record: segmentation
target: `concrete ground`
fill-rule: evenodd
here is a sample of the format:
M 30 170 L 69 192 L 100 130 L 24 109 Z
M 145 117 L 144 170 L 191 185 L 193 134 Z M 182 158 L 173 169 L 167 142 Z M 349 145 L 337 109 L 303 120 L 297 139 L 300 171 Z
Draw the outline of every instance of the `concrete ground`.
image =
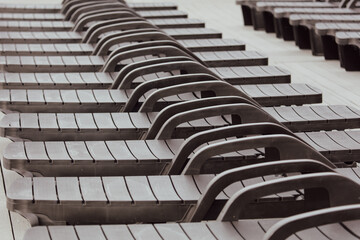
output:
M 289 70 L 292 74 L 292 83 L 308 83 L 322 90 L 324 98 L 324 103 L 331 104 L 342 104 L 349 105 L 360 108 L 360 72 L 347 72 L 339 66 L 339 61 L 325 61 L 323 57 L 316 57 L 312 56 L 310 51 L 299 50 L 293 42 L 285 42 L 276 38 L 274 34 L 267 34 L 262 31 L 255 31 L 250 27 L 245 27 L 243 23 L 241 11 L 239 6 L 235 5 L 235 0 L 140 0 L 140 2 L 160 2 L 169 1 L 176 2 L 181 10 L 187 12 L 190 18 L 197 18 L 205 21 L 207 27 L 216 29 L 222 31 L 224 38 L 233 38 L 243 40 L 247 45 L 247 50 L 255 50 L 267 54 L 269 58 L 269 64 L 279 66 Z M 4 184 L 0 184 L 0 239 L 4 240 L 17 239 L 22 239 L 24 232 L 30 227 L 26 220 L 16 213 L 10 213 L 6 208 L 6 190 L 14 180 L 20 176 L 13 172 L 2 169 L 1 180 Z M 44 3 L 52 3 L 59 4 L 60 0 L 38 0 L 34 1 L 26 0 L 9 0 L 0 2 L 1 3 L 35 3 L 39 4 Z M 0 139 L 0 154 L 9 141 L 6 139 Z M 135 2 L 132 0 L 128 0 L 128 2 Z

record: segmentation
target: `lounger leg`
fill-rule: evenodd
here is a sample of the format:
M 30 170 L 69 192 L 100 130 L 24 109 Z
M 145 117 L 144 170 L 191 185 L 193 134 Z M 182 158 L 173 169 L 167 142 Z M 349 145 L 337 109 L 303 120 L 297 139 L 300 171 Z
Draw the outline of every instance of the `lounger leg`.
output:
M 323 35 L 325 36 L 321 36 L 322 43 L 323 47 L 324 56 L 326 60 L 330 60 L 339 59 L 339 55 L 337 45 L 335 41 L 335 37 L 327 35 Z
M 275 32 L 274 19 L 273 14 L 269 12 L 265 11 L 264 10 L 263 15 L 265 31 L 268 33 L 273 33 Z
M 278 38 L 282 38 L 282 34 L 281 23 L 280 19 L 276 18 L 273 18 L 274 26 L 274 30 L 276 34 L 277 39 Z
M 245 26 L 251 26 L 253 24 L 252 21 L 250 8 L 247 6 L 242 5 L 242 7 L 241 5 L 242 11 L 244 23 Z
M 261 12 L 257 12 L 255 8 L 252 8 L 251 10 L 251 14 L 253 25 L 254 30 L 257 30 L 264 29 L 264 21 L 263 16 Z
M 360 69 L 360 54 L 359 49 L 357 46 L 351 45 L 339 45 L 339 54 L 340 58 L 341 66 L 344 67 L 346 71 L 359 71 Z
M 309 31 L 310 35 L 310 42 L 313 56 L 322 56 L 323 54 L 323 48 L 321 39 L 320 35 L 316 34 L 315 30 L 313 29 L 312 29 Z
M 283 39 L 286 41 L 293 41 L 294 39 L 294 32 L 292 27 L 289 23 L 289 19 L 287 18 L 280 18 L 280 27 Z
M 298 45 L 300 49 L 311 49 L 310 37 L 309 30 L 307 27 L 303 26 L 297 26 L 297 34 Z

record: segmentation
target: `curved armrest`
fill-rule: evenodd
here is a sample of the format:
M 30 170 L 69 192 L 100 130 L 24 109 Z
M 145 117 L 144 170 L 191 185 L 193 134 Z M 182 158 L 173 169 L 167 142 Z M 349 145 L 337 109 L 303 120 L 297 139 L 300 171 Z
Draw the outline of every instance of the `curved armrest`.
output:
M 70 10 L 73 8 L 75 9 L 75 10 L 80 7 L 89 5 L 98 3 L 98 1 L 94 0 L 85 1 L 83 0 L 76 0 L 72 1 L 68 1 L 64 3 L 62 8 L 60 12 L 64 15 L 66 16 L 67 15 L 69 11 L 74 12 Z M 65 20 L 68 20 L 68 18 L 66 19 L 65 17 Z M 70 13 L 69 15 L 71 15 Z
M 192 61 L 192 59 L 187 57 L 181 56 L 178 56 L 174 57 L 167 57 L 150 59 L 142 61 L 131 63 L 123 67 L 120 71 L 115 79 L 111 87 L 111 89 L 115 89 L 119 87 L 119 86 L 128 74 L 133 71 L 140 68 L 147 66 L 158 64 L 176 62 L 188 61 Z M 132 79 L 130 83 L 128 83 L 130 87 L 133 80 L 133 79 Z
M 103 70 L 105 72 L 114 72 L 118 63 L 123 60 L 136 57 L 150 55 L 158 55 L 163 54 L 166 56 L 182 56 L 191 57 L 190 55 L 178 48 L 171 46 L 158 46 L 154 47 L 150 47 L 132 50 L 120 53 L 117 54 L 107 60 L 104 65 Z
M 91 35 L 88 36 L 86 40 L 84 37 L 84 41 L 88 43 L 93 43 L 97 42 L 99 37 L 102 33 L 109 32 L 117 30 L 123 31 L 126 30 L 147 29 L 158 29 L 157 27 L 153 25 L 148 22 L 144 22 L 142 18 L 138 18 L 132 17 L 133 21 L 125 21 L 122 19 L 111 20 L 105 25 L 92 31 Z M 104 44 L 109 40 L 113 38 L 124 36 L 124 34 L 120 34 L 123 32 L 115 32 L 112 34 L 108 34 L 110 35 L 105 36 L 101 39 L 103 43 L 101 44 Z M 96 48 L 96 52 L 100 51 L 100 46 Z
M 84 14 L 91 15 L 89 14 L 94 14 L 98 11 L 104 10 L 106 9 L 110 9 L 115 10 L 113 9 L 124 11 L 129 10 L 123 4 L 119 2 L 107 1 L 101 0 L 105 2 L 103 2 L 86 6 L 79 8 L 70 15 L 70 21 L 75 22 L 77 21 L 79 17 L 83 17 L 87 16 Z
M 246 137 L 237 139 L 229 140 L 223 142 L 211 144 L 202 148 L 194 154 L 185 167 L 182 173 L 187 175 L 192 174 L 199 174 L 204 163 L 213 156 L 242 150 L 258 148 L 273 149 L 278 150 L 275 152 L 271 150 L 269 154 L 265 151 L 266 158 L 278 160 L 289 159 L 303 159 L 305 158 L 317 160 L 331 167 L 335 167 L 329 160 L 307 144 L 306 144 L 301 140 L 292 136 L 281 134 L 272 134 L 270 135 Z
M 87 23 L 94 21 L 105 20 L 117 18 L 130 17 L 135 17 L 137 16 L 128 11 L 112 11 L 114 12 L 109 12 L 105 13 L 97 14 L 85 17 L 80 19 L 75 23 L 74 22 L 74 26 L 72 30 L 78 32 L 83 31 L 83 29 Z
M 353 205 L 348 205 L 323 209 L 304 213 L 292 216 L 279 221 L 270 228 L 266 233 L 263 239 L 266 240 L 285 240 L 293 234 L 300 231 L 311 228 L 323 225 L 342 222 L 356 220 L 360 220 L 360 204 L 351 204 Z
M 256 199 L 260 199 L 262 197 L 278 193 L 300 189 L 312 189 L 321 188 L 327 190 L 327 196 L 323 197 L 329 200 L 328 206 L 336 206 L 359 203 L 360 191 L 360 185 L 348 178 L 336 173 L 329 173 L 313 173 L 283 178 L 269 181 L 252 185 L 245 188 L 234 194 L 227 202 L 216 220 L 223 221 L 233 221 L 242 218 L 242 214 L 246 209 L 247 205 L 251 203 Z M 318 194 L 323 194 L 323 192 L 319 190 Z M 274 209 L 274 211 L 278 211 L 280 209 Z M 307 197 L 305 194 L 305 200 Z
M 174 175 L 179 175 L 182 171 L 188 162 L 188 158 L 191 153 L 200 146 L 205 143 L 212 141 L 233 137 L 239 137 L 251 135 L 257 135 L 280 134 L 286 134 L 294 137 L 298 137 L 288 129 L 280 124 L 264 122 L 260 122 L 258 123 L 242 124 L 238 125 L 234 125 L 203 131 L 195 134 L 186 139 L 181 146 L 179 150 L 176 154 L 173 159 L 170 167 L 167 172 L 163 172 L 163 174 Z
M 218 194 L 231 184 L 248 179 L 270 175 L 280 174 L 301 173 L 331 172 L 333 172 L 333 170 L 325 165 L 315 160 L 303 159 L 286 160 L 262 163 L 231 169 L 223 172 L 219 174 L 209 182 L 205 191 L 198 200 L 194 210 L 189 212 L 185 218 L 187 221 L 194 222 L 202 221 L 209 210 Z
M 218 80 L 214 76 L 207 74 L 198 73 L 200 74 L 190 74 L 170 76 L 147 81 L 142 83 L 134 89 L 125 105 L 123 109 L 124 112 L 130 112 L 135 111 L 135 107 L 141 97 L 147 92 L 152 89 L 154 89 L 166 87 L 181 84 L 204 81 L 213 80 Z
M 88 43 L 90 44 L 98 42 L 98 35 L 90 40 L 89 40 L 91 37 L 96 31 L 101 31 L 100 28 L 105 28 L 111 25 L 118 23 L 123 23 L 137 21 L 143 21 L 143 19 L 138 17 L 127 17 L 129 18 L 113 19 L 107 20 L 98 22 L 91 25 L 85 33 L 83 37 L 81 42 L 84 43 Z M 99 34 L 99 35 L 102 33 L 107 32 L 105 31 L 101 32 Z
M 346 6 L 347 8 L 352 9 L 356 7 L 356 2 L 357 4 L 358 0 L 349 0 Z
M 111 46 L 125 42 L 129 42 L 131 41 L 126 41 L 129 35 L 146 32 L 155 32 L 158 30 L 155 28 L 150 28 L 152 27 L 149 28 L 131 29 L 123 31 L 110 34 L 101 38 L 96 45 L 93 50 L 92 55 L 99 55 L 97 56 L 107 55 L 109 50 Z M 112 58 L 115 55 L 111 53 L 108 59 Z M 116 52 L 121 54 L 121 51 Z M 123 48 L 124 47 L 119 47 L 119 48 Z M 114 50 L 118 50 L 118 48 L 117 49 Z M 129 44 L 132 45 L 134 44 Z
M 158 113 L 155 119 L 148 130 L 147 134 L 144 139 L 155 139 L 160 130 L 165 123 L 173 116 L 181 112 L 184 112 L 190 110 L 212 106 L 216 107 L 220 105 L 226 104 L 241 103 L 247 103 L 252 104 L 248 100 L 238 96 L 224 96 L 220 97 L 212 97 L 176 103 L 166 107 Z
M 151 112 L 154 110 L 154 106 L 159 99 L 169 96 L 185 93 L 196 92 L 200 91 L 201 92 L 212 92 L 216 96 L 239 96 L 238 90 L 231 85 L 223 81 L 215 80 L 208 79 L 207 81 L 194 82 L 175 85 L 170 86 L 159 89 L 150 94 L 146 99 L 140 108 L 138 112 Z
M 345 8 L 349 2 L 349 0 L 341 0 L 339 4 L 339 8 Z
M 238 103 L 234 104 L 227 104 L 204 107 L 191 110 L 185 112 L 181 111 L 174 115 L 166 116 L 168 117 L 167 121 L 159 126 L 155 118 L 155 122 L 151 126 L 148 132 L 148 137 L 153 135 L 153 134 L 157 133 L 155 139 L 161 140 L 164 139 L 170 139 L 175 129 L 179 124 L 190 121 L 203 118 L 210 117 L 226 115 L 233 115 L 238 116 L 241 120 L 241 124 L 246 123 L 251 123 L 258 122 L 260 118 L 262 121 L 278 123 L 277 120 L 257 106 L 251 104 Z M 207 100 L 207 97 L 202 100 Z M 158 114 L 162 113 L 162 111 Z
M 139 67 L 131 71 L 127 71 L 127 74 L 121 70 L 118 76 L 114 82 L 114 88 L 119 87 L 119 89 L 127 89 L 131 87 L 133 80 L 140 76 L 153 73 L 162 72 L 170 72 L 176 70 L 180 70 L 180 72 L 185 74 L 202 73 L 208 74 L 214 76 L 214 78 L 221 80 L 217 75 L 210 70 L 199 63 L 194 61 L 188 57 L 189 60 L 185 61 L 177 61 L 177 62 L 166 60 L 168 59 L 164 57 L 165 61 L 162 63 L 154 64 L 150 65 L 146 65 L 142 67 Z

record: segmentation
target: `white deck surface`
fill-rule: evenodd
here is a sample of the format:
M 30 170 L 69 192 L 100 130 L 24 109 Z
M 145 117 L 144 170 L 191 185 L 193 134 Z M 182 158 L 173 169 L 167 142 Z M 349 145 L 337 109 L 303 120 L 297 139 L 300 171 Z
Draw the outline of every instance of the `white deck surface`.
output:
M 325 61 L 323 57 L 316 57 L 312 56 L 310 50 L 305 51 L 298 49 L 293 42 L 285 42 L 280 39 L 276 39 L 275 34 L 267 34 L 262 31 L 255 31 L 250 27 L 243 26 L 242 14 L 239 6 L 235 5 L 235 0 L 141 0 L 137 2 L 176 2 L 181 10 L 187 12 L 190 18 L 197 18 L 205 21 L 207 27 L 216 29 L 222 31 L 224 38 L 233 38 L 243 40 L 246 44 L 248 50 L 255 50 L 267 54 L 269 58 L 269 64 L 280 66 L 288 70 L 292 73 L 292 83 L 309 83 L 323 91 L 324 103 L 331 104 L 342 104 L 349 105 L 360 108 L 360 72 L 347 72 L 339 66 L 339 61 Z M 24 232 L 30 227 L 26 220 L 16 213 L 9 213 L 6 207 L 6 200 L 5 196 L 4 185 L 0 185 L 0 240 L 22 239 Z M 1 183 L 4 182 L 6 189 L 16 178 L 22 177 L 13 172 L 3 169 L 1 176 Z M 61 3 L 57 0 L 9 0 L 0 2 L 3 3 L 54 3 Z M 0 154 L 9 141 L 6 139 L 0 139 Z M 128 0 L 129 3 L 134 1 Z

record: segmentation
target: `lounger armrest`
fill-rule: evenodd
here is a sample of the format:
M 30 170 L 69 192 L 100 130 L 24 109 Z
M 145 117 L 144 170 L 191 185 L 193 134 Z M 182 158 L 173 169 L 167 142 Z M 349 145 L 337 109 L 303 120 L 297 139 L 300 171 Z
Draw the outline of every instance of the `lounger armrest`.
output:
M 202 96 L 208 92 L 211 92 L 211 96 L 215 95 L 216 96 L 239 96 L 239 90 L 235 88 L 231 85 L 223 81 L 217 80 L 208 79 L 207 81 L 194 82 L 175 85 L 170 86 L 159 89 L 150 94 L 146 99 L 140 108 L 139 112 L 154 112 L 154 107 L 157 101 L 162 98 L 179 94 L 195 92 L 201 92 Z
M 260 118 L 264 122 L 278 122 L 273 117 L 261 109 L 257 106 L 251 104 L 239 103 L 230 104 L 224 103 L 215 98 L 211 99 L 213 100 L 212 104 L 203 102 L 209 102 L 209 98 L 205 98 L 197 101 L 190 101 L 181 105 L 173 105 L 165 108 L 157 115 L 153 123 L 150 127 L 147 134 L 147 139 L 156 139 L 161 140 L 166 139 L 170 139 L 175 129 L 179 124 L 190 121 L 208 117 L 227 115 L 233 115 L 237 116 L 241 119 L 241 123 L 249 123 L 258 122 Z M 236 96 L 243 97 L 240 94 Z M 174 112 L 175 109 L 179 111 Z M 174 109 L 170 108 L 174 106 Z
M 97 28 L 86 34 L 87 35 L 83 38 L 83 42 L 91 43 L 95 43 L 97 42 L 100 35 L 101 34 L 107 32 L 118 30 L 124 31 L 125 30 L 138 30 L 145 29 L 143 30 L 150 29 L 158 29 L 157 27 L 145 21 L 144 22 L 142 18 L 128 18 L 133 20 L 131 21 L 127 20 L 127 21 L 122 20 L 124 19 L 117 19 L 116 22 L 113 20 L 110 20 L 107 24 Z M 99 42 L 101 41 L 103 46 L 108 40 L 118 37 L 126 36 L 123 32 L 116 32 L 103 37 L 101 38 Z M 100 50 L 101 46 L 95 48 L 97 52 Z
M 104 11 L 102 10 L 109 10 L 111 9 L 112 11 L 115 10 L 113 9 L 125 11 L 130 9 L 126 7 L 125 7 L 123 3 L 117 2 L 110 1 L 110 2 L 105 1 L 100 3 L 82 7 L 78 9 L 69 16 L 70 17 L 70 21 L 75 22 L 79 19 L 77 18 L 82 18 L 86 16 L 86 15 L 90 15 L 98 13 L 101 13 L 99 12 L 100 10 L 102 14 Z
M 351 204 L 353 205 L 348 205 L 323 209 L 304 213 L 289 217 L 279 221 L 270 228 L 266 233 L 263 239 L 266 240 L 285 240 L 293 234 L 300 231 L 310 228 L 323 225 L 347 221 L 358 220 L 360 219 L 360 204 Z
M 168 72 L 176 70 L 180 70 L 183 73 L 189 74 L 196 73 L 203 73 L 211 75 L 215 78 L 221 80 L 218 76 L 210 70 L 199 63 L 193 60 L 191 57 L 185 56 L 189 60 L 185 61 L 172 61 L 168 58 L 164 58 L 164 62 L 163 60 L 162 63 L 150 64 L 143 65 L 145 66 L 138 67 L 130 71 L 130 69 L 126 67 L 119 72 L 119 74 L 114 81 L 112 88 L 126 89 L 130 88 L 132 83 L 137 77 L 142 76 L 146 74 L 161 72 Z
M 72 30 L 78 32 L 83 31 L 83 29 L 87 23 L 94 21 L 105 20 L 117 18 L 128 17 L 135 17 L 137 16 L 128 11 L 112 11 L 114 12 L 109 12 L 105 13 L 97 14 L 85 17 L 80 19 L 75 23 L 74 22 L 74 26 Z
M 301 189 L 305 189 L 305 200 L 317 198 L 327 202 L 323 204 L 331 207 L 357 203 L 359 203 L 360 192 L 360 188 L 359 184 L 344 176 L 337 173 L 328 172 L 326 173 L 313 173 L 287 177 L 256 184 L 247 187 L 234 194 L 227 202 L 216 220 L 223 221 L 231 221 L 241 219 L 245 213 L 246 209 L 249 204 L 253 203 L 255 199 L 259 199 L 262 197 L 278 193 Z M 307 190 L 314 189 L 320 189 L 318 188 L 327 190 L 325 195 L 323 191 L 310 191 L 307 196 Z M 278 208 L 274 211 L 281 211 Z M 281 209 L 282 211 L 286 211 L 286 209 Z M 312 194 L 317 196 L 309 196 Z
M 188 162 L 188 158 L 191 153 L 200 146 L 207 142 L 233 137 L 239 137 L 251 135 L 257 135 L 280 134 L 285 134 L 296 137 L 297 136 L 288 129 L 280 124 L 263 122 L 258 122 L 260 123 L 255 123 L 235 125 L 218 128 L 200 132 L 193 135 L 186 139 L 176 154 L 173 159 L 170 167 L 167 172 L 163 172 L 163 174 L 176 175 L 180 174 Z
M 175 85 L 188 83 L 195 82 L 213 80 L 218 80 L 212 75 L 200 73 L 192 74 L 179 75 L 164 77 L 153 80 L 147 81 L 137 86 L 131 94 L 123 109 L 124 112 L 130 112 L 135 111 L 135 107 L 140 99 L 144 94 L 150 90 L 155 89 L 162 88 Z
M 349 2 L 349 0 L 341 0 L 339 4 L 339 8 L 345 8 Z
M 272 135 L 254 136 L 230 140 L 218 143 L 211 144 L 202 148 L 194 154 L 185 167 L 182 173 L 187 175 L 192 174 L 199 174 L 204 163 L 213 156 L 242 150 L 258 148 L 265 148 L 265 153 L 268 159 L 276 160 L 293 159 L 313 159 L 323 163 L 331 167 L 335 166 L 326 158 L 307 144 L 306 144 L 301 140 L 295 137 L 283 134 L 270 134 Z
M 120 53 L 117 54 L 107 60 L 104 64 L 103 71 L 106 72 L 114 72 L 118 63 L 123 60 L 136 57 L 150 55 L 156 55 L 163 54 L 166 56 L 185 56 L 191 58 L 193 58 L 191 56 L 182 50 L 176 47 L 170 46 L 156 46 L 154 47 L 149 47 L 138 49 L 136 49 Z M 159 70 L 162 71 L 167 71 L 165 70 Z
M 202 221 L 209 210 L 218 194 L 231 184 L 248 179 L 270 175 L 278 174 L 301 173 L 331 172 L 333 172 L 333 170 L 327 166 L 315 160 L 305 159 L 297 159 L 295 160 L 287 160 L 256 164 L 232 169 L 225 171 L 219 174 L 207 185 L 206 189 L 197 202 L 195 208 L 186 215 L 186 220 L 192 222 Z
M 71 8 L 75 8 L 76 9 L 82 6 L 86 6 L 90 4 L 95 4 L 99 2 L 95 0 L 83 1 L 85 0 L 75 0 L 73 1 L 68 1 L 64 2 L 62 8 L 60 12 L 65 15 L 69 12 Z
M 146 32 L 154 32 L 158 31 L 158 30 L 150 25 L 148 26 L 151 26 L 147 28 L 135 29 L 131 29 L 119 32 L 113 33 L 101 38 L 96 45 L 93 50 L 92 55 L 97 55 L 101 56 L 103 55 L 107 55 L 109 50 L 111 46 L 122 43 L 126 42 L 130 42 L 130 40 L 128 40 L 130 35 Z M 110 57 L 109 55 L 108 59 L 111 59 L 114 55 Z
M 353 9 L 351 8 L 355 8 L 358 1 L 359 0 L 349 0 L 346 6 L 346 8 Z

